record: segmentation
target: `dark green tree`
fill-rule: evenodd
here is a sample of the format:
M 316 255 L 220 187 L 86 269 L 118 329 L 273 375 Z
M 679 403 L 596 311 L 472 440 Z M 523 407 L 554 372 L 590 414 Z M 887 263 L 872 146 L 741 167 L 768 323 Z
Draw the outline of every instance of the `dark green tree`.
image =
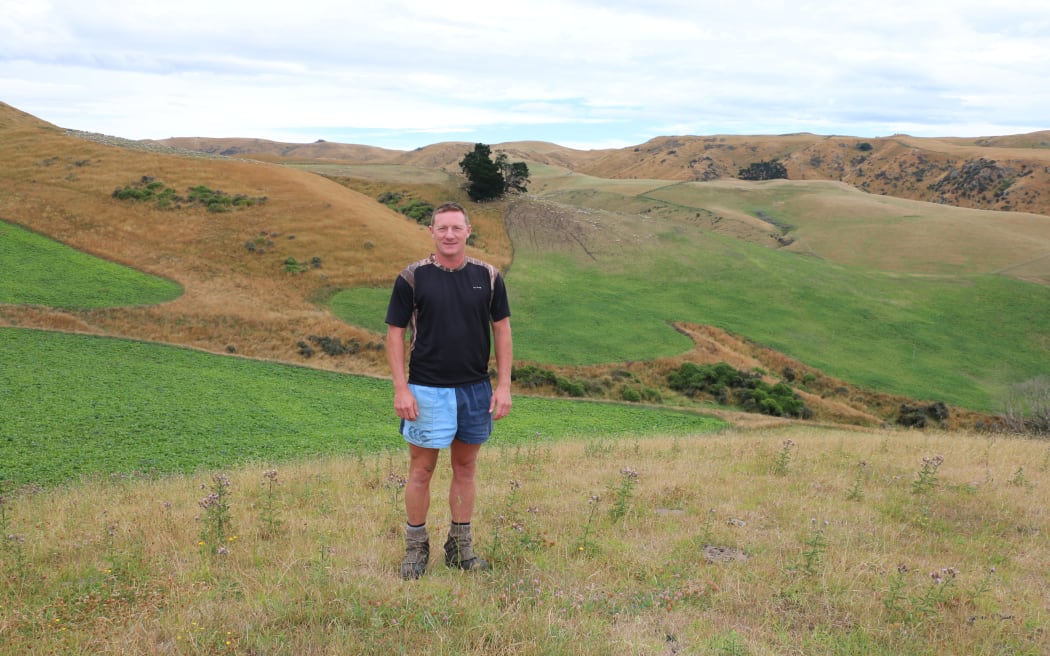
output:
M 468 179 L 467 193 L 473 201 L 480 201 L 494 199 L 502 196 L 505 190 L 505 180 L 499 166 L 492 160 L 490 147 L 482 143 L 476 143 L 473 151 L 466 154 L 460 162 L 461 169 Z

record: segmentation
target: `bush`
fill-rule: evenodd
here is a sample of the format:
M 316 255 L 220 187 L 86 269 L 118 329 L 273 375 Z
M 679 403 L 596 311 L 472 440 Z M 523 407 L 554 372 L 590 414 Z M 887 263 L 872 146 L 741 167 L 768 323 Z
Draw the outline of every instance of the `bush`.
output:
M 695 396 L 699 393 L 704 392 L 714 394 L 726 388 L 737 388 L 744 387 L 750 375 L 736 369 L 724 362 L 711 365 L 699 365 L 692 363 L 683 363 L 679 369 L 669 374 L 668 380 L 670 388 L 689 396 Z
M 551 371 L 538 367 L 530 365 L 520 367 L 516 367 L 512 368 L 511 379 L 521 387 L 527 389 L 544 386 L 549 386 L 554 387 L 557 383 L 557 376 Z
M 794 417 L 806 419 L 812 417 L 812 412 L 787 383 L 778 383 L 772 386 L 765 382 L 756 374 L 740 371 L 723 362 L 712 365 L 700 365 L 686 362 L 668 375 L 668 383 L 670 388 L 691 397 L 706 394 L 724 405 L 736 404 L 746 410 L 776 416 Z
M 434 209 L 434 207 L 431 203 L 420 200 L 413 200 L 405 205 L 398 208 L 401 213 L 419 223 L 425 225 L 430 223 L 430 219 Z
M 310 335 L 308 339 L 319 347 L 325 353 L 331 356 L 351 355 L 357 353 L 361 348 L 359 340 L 352 338 L 345 342 L 336 337 Z
M 901 404 L 898 417 L 897 423 L 906 427 L 925 428 L 932 425 L 946 427 L 949 416 L 949 409 L 942 401 L 926 405 L 919 405 Z
M 758 180 L 787 179 L 787 174 L 786 167 L 776 160 L 770 160 L 753 163 L 748 166 L 739 170 L 738 177 L 743 180 Z
M 203 206 L 211 212 L 227 212 L 234 208 L 246 208 L 265 201 L 265 197 L 253 198 L 240 194 L 233 196 L 221 191 L 213 190 L 204 185 L 199 185 L 189 188 L 187 197 L 181 197 L 170 187 L 150 176 L 142 176 L 138 182 L 114 190 L 112 196 L 118 200 L 151 201 L 160 209 L 180 208 L 184 202 L 192 205 Z
M 620 396 L 624 401 L 633 402 L 641 402 L 642 398 L 640 391 L 634 387 L 624 386 L 621 390 Z

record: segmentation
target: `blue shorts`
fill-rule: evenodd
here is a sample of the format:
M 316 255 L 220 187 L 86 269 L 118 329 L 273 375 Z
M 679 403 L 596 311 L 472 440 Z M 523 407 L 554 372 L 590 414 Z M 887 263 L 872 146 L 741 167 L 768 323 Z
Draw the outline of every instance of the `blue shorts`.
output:
M 409 388 L 415 397 L 419 412 L 416 421 L 402 420 L 400 431 L 406 441 L 419 447 L 437 449 L 450 447 L 454 438 L 468 444 L 481 444 L 487 441 L 492 433 L 493 421 L 490 411 L 492 392 L 491 384 L 488 380 L 471 385 L 445 388 L 409 384 Z

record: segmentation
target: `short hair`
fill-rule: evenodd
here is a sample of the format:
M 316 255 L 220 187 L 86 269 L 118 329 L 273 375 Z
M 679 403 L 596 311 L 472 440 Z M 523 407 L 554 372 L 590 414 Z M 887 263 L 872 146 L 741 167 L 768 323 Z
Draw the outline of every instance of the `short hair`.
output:
M 464 207 L 458 203 L 454 202 L 445 202 L 434 209 L 431 218 L 431 225 L 433 224 L 434 220 L 439 214 L 451 212 L 460 212 L 464 216 L 466 224 L 470 226 L 470 219 L 468 214 Z

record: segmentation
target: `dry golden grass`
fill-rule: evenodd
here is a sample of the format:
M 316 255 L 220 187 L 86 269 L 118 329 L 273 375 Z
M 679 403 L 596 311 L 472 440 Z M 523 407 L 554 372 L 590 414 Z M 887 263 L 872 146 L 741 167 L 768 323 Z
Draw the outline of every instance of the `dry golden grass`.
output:
M 464 654 L 669 654 L 673 653 L 818 654 L 1045 653 L 1050 562 L 1050 453 L 1046 443 L 960 434 L 829 430 L 796 426 L 683 438 L 537 444 L 514 448 L 492 445 L 482 451 L 476 535 L 480 549 L 496 566 L 489 574 L 467 575 L 446 570 L 438 557 L 448 519 L 442 492 L 448 484 L 447 459 L 440 462 L 430 523 L 433 554 L 429 573 L 417 583 L 398 580 L 403 516 L 399 483 L 406 471 L 404 453 L 281 464 L 270 481 L 266 462 L 229 472 L 226 495 L 231 521 L 220 544 L 229 555 L 214 555 L 215 544 L 199 544 L 214 515 L 197 503 L 216 488 L 212 472 L 150 480 L 99 480 L 4 500 L 4 532 L 11 535 L 0 554 L 0 653 L 343 654 L 431 653 Z M 924 462 L 940 454 L 945 460 L 931 471 Z

